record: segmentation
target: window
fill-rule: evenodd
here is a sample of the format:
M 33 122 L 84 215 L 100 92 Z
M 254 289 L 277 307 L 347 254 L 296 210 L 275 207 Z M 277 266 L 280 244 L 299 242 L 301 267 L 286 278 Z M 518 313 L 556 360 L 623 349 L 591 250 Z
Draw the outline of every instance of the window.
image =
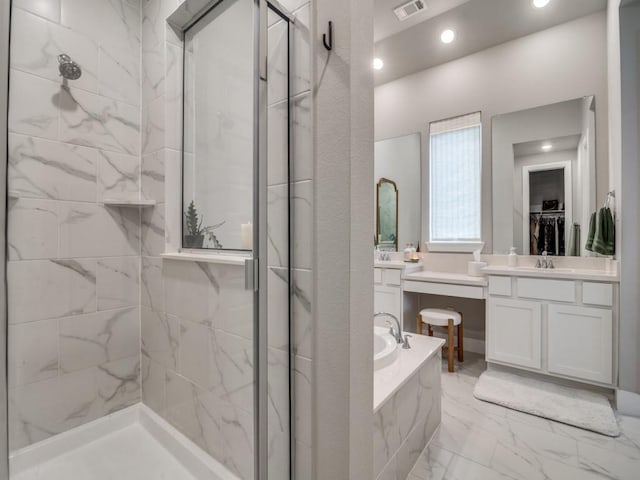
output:
M 453 118 L 429 123 L 429 237 L 428 246 L 430 251 L 471 251 L 481 246 L 481 175 L 482 157 L 481 134 L 481 116 L 479 112 Z

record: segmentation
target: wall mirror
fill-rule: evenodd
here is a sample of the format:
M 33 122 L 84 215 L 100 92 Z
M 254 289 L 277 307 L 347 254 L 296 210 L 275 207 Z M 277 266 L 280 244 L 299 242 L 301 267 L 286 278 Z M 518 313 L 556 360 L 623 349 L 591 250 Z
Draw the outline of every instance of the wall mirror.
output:
M 377 220 L 377 243 L 380 250 L 389 251 L 396 251 L 398 246 L 398 212 L 399 194 L 396 182 L 382 177 L 377 184 L 377 198 L 376 202 Z
M 420 132 L 383 140 L 375 142 L 374 171 L 374 196 L 376 200 L 374 218 L 376 227 L 375 240 L 380 249 L 402 250 L 406 244 L 412 243 L 416 246 L 420 245 L 421 211 L 421 137 Z M 383 179 L 390 181 L 396 185 L 396 192 L 401 192 L 402 199 L 400 208 L 398 208 L 398 198 L 396 194 L 395 239 L 391 245 L 389 238 L 382 232 L 384 240 L 380 241 L 379 207 L 378 202 L 380 187 L 380 183 Z
M 505 253 L 513 246 L 519 255 L 538 255 L 544 252 L 558 256 L 579 256 L 585 254 L 583 244 L 587 237 L 590 215 L 596 208 L 595 96 L 587 96 L 566 101 L 520 111 L 494 116 L 492 120 L 493 233 L 494 253 Z

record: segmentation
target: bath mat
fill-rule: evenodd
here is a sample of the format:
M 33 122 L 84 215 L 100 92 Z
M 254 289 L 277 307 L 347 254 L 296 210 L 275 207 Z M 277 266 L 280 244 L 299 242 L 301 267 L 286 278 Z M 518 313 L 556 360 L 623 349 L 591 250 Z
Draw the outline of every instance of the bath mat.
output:
M 510 373 L 493 370 L 488 370 L 481 374 L 474 391 L 474 395 L 477 399 L 497 404 L 512 409 L 567 424 L 613 437 L 619 436 L 620 432 L 615 415 L 606 396 L 586 390 L 566 387 Z

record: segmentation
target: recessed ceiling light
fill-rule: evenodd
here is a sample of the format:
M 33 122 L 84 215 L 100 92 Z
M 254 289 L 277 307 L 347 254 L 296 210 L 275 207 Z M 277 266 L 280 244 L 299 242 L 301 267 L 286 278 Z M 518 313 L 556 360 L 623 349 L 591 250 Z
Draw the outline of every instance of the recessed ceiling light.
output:
M 384 64 L 384 62 L 379 58 L 374 58 L 373 63 L 373 68 L 376 70 L 380 70 L 383 68 Z
M 548 5 L 550 1 L 551 0 L 532 0 L 532 3 L 535 8 L 542 8 Z
M 548 143 L 541 145 L 541 149 L 546 152 L 550 151 L 552 149 L 552 145 Z
M 442 42 L 446 44 L 451 43 L 455 38 L 455 33 L 452 29 L 447 29 L 442 32 L 441 37 L 440 37 Z

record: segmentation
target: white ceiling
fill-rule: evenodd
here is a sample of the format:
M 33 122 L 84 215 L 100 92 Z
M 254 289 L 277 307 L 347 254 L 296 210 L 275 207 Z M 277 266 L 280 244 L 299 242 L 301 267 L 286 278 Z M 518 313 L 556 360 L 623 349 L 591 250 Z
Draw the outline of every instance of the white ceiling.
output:
M 410 0 L 375 0 L 374 5 L 374 42 L 381 40 L 441 14 L 470 0 L 424 0 L 427 8 L 421 12 L 403 21 L 398 20 L 393 11 L 397 7 L 404 4 Z
M 376 0 L 376 10 L 375 27 L 383 29 L 374 33 L 375 38 L 381 38 L 375 45 L 375 56 L 381 58 L 385 65 L 383 69 L 375 72 L 375 81 L 377 85 L 516 39 L 606 9 L 607 0 L 552 0 L 544 9 L 533 8 L 530 0 L 451 0 L 447 1 L 427 0 L 428 10 L 404 22 L 395 21 L 398 32 L 382 39 L 384 33 L 392 30 L 389 15 L 394 16 L 392 9 L 406 2 L 402 0 Z M 454 43 L 446 45 L 438 39 L 445 28 L 451 28 L 457 33 Z M 413 23 L 405 29 L 403 24 L 416 21 L 420 23 Z M 436 15 L 430 15 L 439 9 L 443 10 Z M 454 4 L 454 8 L 445 8 Z
M 542 140 L 538 140 L 516 144 L 514 144 L 513 149 L 515 158 L 526 156 L 546 153 L 550 153 L 568 150 L 577 150 L 581 135 L 573 135 Z M 553 149 L 548 152 L 544 152 L 541 146 L 545 144 L 551 144 Z

